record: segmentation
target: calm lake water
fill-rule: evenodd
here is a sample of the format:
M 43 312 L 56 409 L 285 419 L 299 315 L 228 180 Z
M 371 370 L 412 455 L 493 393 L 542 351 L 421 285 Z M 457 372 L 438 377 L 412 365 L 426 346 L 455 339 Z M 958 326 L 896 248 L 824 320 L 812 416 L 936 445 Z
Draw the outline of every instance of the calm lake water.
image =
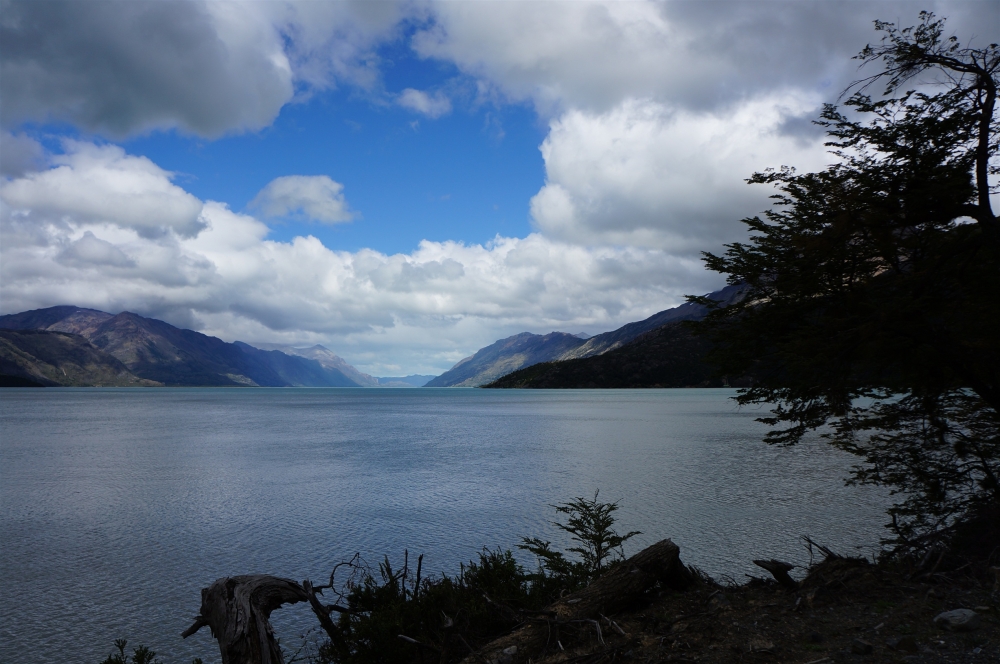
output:
M 762 411 L 736 409 L 729 390 L 519 391 L 444 389 L 4 389 L 0 397 L 0 662 L 100 662 L 120 636 L 152 647 L 166 664 L 220 661 L 207 627 L 185 641 L 178 637 L 198 611 L 201 588 L 222 576 L 256 572 L 318 580 L 328 576 L 332 565 L 360 551 L 369 561 L 425 553 L 424 571 L 450 573 L 484 546 L 513 547 L 524 534 L 566 543 L 550 522 L 556 515 L 549 505 L 601 490 L 601 499 L 620 501 L 619 529 L 644 532 L 629 543 L 627 554 L 668 536 L 680 546 L 682 559 L 714 575 L 758 573 L 750 558 L 773 557 L 806 564 L 809 556 L 798 537 L 805 534 L 842 552 L 871 554 L 881 536 L 885 495 L 872 489 L 842 486 L 851 459 L 817 442 L 790 449 L 769 448 L 760 441 L 765 428 L 753 421 Z M 292 606 L 274 613 L 276 632 L 290 650 L 301 645 L 303 628 L 314 623 L 306 608 Z

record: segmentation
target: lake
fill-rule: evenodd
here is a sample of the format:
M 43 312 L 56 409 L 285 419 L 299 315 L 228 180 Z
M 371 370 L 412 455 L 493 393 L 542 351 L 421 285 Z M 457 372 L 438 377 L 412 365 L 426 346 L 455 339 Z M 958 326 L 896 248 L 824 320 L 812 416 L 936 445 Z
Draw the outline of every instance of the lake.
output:
M 562 547 L 567 541 L 550 522 L 557 516 L 550 505 L 599 492 L 602 500 L 619 501 L 619 531 L 642 530 L 627 546 L 627 554 L 668 536 L 680 546 L 682 560 L 716 576 L 766 575 L 750 559 L 773 557 L 804 565 L 809 557 L 799 538 L 806 534 L 840 552 L 871 555 L 883 533 L 886 492 L 842 485 L 853 459 L 816 441 L 786 450 L 761 443 L 765 428 L 753 420 L 765 411 L 736 408 L 732 390 L 645 390 L 305 389 L 45 389 L 3 389 L 0 405 L 0 662 L 101 662 L 117 637 L 150 646 L 166 664 L 220 661 L 207 627 L 185 641 L 178 637 L 198 612 L 201 588 L 222 576 L 259 572 L 313 581 L 327 578 L 333 565 L 359 552 L 373 563 L 386 554 L 399 563 L 405 550 L 425 554 L 424 573 L 452 572 L 484 547 L 514 547 L 521 536 L 540 536 Z M 313 619 L 302 605 L 280 609 L 272 616 L 283 645 L 295 650 Z

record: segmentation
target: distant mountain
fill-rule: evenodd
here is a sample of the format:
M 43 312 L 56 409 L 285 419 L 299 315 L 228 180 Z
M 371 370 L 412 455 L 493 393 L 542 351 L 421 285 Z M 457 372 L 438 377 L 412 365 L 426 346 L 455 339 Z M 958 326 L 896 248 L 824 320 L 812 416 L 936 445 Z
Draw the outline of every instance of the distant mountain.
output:
M 288 386 L 305 387 L 360 387 L 359 383 L 353 380 L 338 369 L 325 367 L 318 361 L 304 357 L 293 355 L 277 350 L 263 350 L 238 341 L 234 343 L 246 353 L 270 367 Z
M 72 355 L 79 366 L 99 367 L 94 357 L 110 356 L 135 377 L 160 384 L 178 386 L 357 386 L 377 384 L 374 378 L 361 373 L 320 345 L 308 350 L 322 356 L 326 364 L 342 365 L 345 369 L 332 368 L 315 359 L 273 351 L 261 350 L 240 342 L 228 343 L 216 338 L 128 312 L 113 315 L 95 310 L 69 306 L 59 306 L 0 317 L 0 329 L 75 333 L 82 341 L 66 347 L 50 342 L 36 349 L 42 356 L 31 356 L 43 364 L 51 364 L 46 353 L 56 353 L 59 362 L 66 363 L 67 354 Z M 35 373 L 25 370 L 9 375 L 22 376 L 46 384 L 108 384 L 107 369 L 102 369 L 89 378 L 78 377 L 69 383 L 40 370 L 43 381 L 32 377 Z
M 354 386 L 374 387 L 379 385 L 379 379 L 361 372 L 331 351 L 320 344 L 309 347 L 296 347 L 291 345 L 273 344 L 256 344 L 255 347 L 264 350 L 276 350 L 289 355 L 293 355 L 317 361 L 323 367 L 332 371 L 338 372 L 352 382 Z
M 11 315 L 0 316 L 0 328 L 28 330 L 33 329 L 66 332 L 87 337 L 99 326 L 114 316 L 106 312 L 72 306 L 56 306 L 43 309 L 33 310 Z
M 16 379 L 46 386 L 156 386 L 160 383 L 137 377 L 117 358 L 97 349 L 82 336 L 70 333 L 40 330 L 20 330 L 0 329 L 0 375 L 8 386 L 21 386 Z
M 662 311 L 644 320 L 627 324 L 615 330 L 590 337 L 585 343 L 569 351 L 555 360 L 566 360 L 603 354 L 621 346 L 636 338 L 643 333 L 659 328 L 668 323 L 684 320 L 699 320 L 707 314 L 707 308 L 699 304 L 686 303 L 676 307 Z M 723 307 L 741 298 L 743 286 L 728 286 L 720 290 L 706 296 L 721 303 Z
M 117 357 L 137 375 L 169 385 L 204 386 L 283 386 L 288 384 L 266 363 L 246 353 L 236 345 L 194 331 L 181 329 L 159 320 L 146 318 L 130 312 L 122 312 L 101 324 L 87 337 L 94 346 Z
M 437 377 L 433 375 L 411 375 L 403 377 L 377 377 L 378 385 L 382 387 L 423 387 L 430 381 Z
M 682 321 L 676 321 L 647 332 L 612 350 L 600 355 L 537 364 L 509 374 L 485 386 L 491 388 L 640 388 L 720 387 L 724 385 L 743 386 L 747 383 L 746 379 L 722 380 L 714 377 L 713 368 L 703 360 L 711 344 L 705 339 L 694 335 Z
M 498 341 L 480 350 L 473 355 L 462 360 L 449 370 L 427 383 L 424 387 L 474 387 L 483 385 L 520 368 L 557 358 L 585 343 L 583 339 L 571 334 L 560 332 L 554 332 L 544 335 L 539 335 L 525 332 Z
M 448 371 L 428 383 L 427 387 L 476 386 L 485 385 L 513 372 L 547 362 L 557 362 L 599 356 L 619 348 L 645 334 L 672 323 L 687 320 L 699 320 L 707 314 L 707 308 L 701 305 L 687 303 L 660 312 L 644 320 L 627 324 L 615 330 L 590 337 L 554 332 L 544 336 L 524 333 L 500 340 L 458 363 Z M 741 298 L 741 286 L 728 286 L 707 296 L 725 306 Z M 520 380 L 525 376 L 535 374 L 519 372 Z M 496 386 L 507 386 L 505 382 L 499 381 Z

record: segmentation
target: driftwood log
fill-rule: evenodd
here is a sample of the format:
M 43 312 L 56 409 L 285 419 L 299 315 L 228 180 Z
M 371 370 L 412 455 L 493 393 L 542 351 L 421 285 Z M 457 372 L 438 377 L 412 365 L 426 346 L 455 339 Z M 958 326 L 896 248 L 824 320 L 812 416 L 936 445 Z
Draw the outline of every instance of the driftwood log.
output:
M 593 623 L 600 638 L 599 618 L 614 614 L 633 605 L 640 600 L 657 584 L 675 590 L 684 590 L 697 583 L 694 575 L 680 561 L 678 547 L 668 539 L 652 545 L 613 568 L 585 588 L 561 598 L 536 614 L 537 618 L 508 635 L 494 641 L 480 651 L 464 659 L 462 664 L 502 663 L 514 661 L 516 653 L 522 653 L 544 647 L 551 638 L 553 624 Z M 523 655 L 517 655 L 519 661 Z
M 770 572 L 774 579 L 782 586 L 791 590 L 796 590 L 799 586 L 798 582 L 791 578 L 788 572 L 796 565 L 772 559 L 770 560 L 753 560 L 754 564 Z
M 207 625 L 218 642 L 223 664 L 283 664 L 283 657 L 269 620 L 271 612 L 283 605 L 305 601 L 309 602 L 325 630 L 335 629 L 329 617 L 329 610 L 319 604 L 316 597 L 316 589 L 307 581 L 301 585 L 293 580 L 266 575 L 247 575 L 221 578 L 201 591 L 202 597 L 200 612 L 191 626 L 181 634 L 185 639 Z

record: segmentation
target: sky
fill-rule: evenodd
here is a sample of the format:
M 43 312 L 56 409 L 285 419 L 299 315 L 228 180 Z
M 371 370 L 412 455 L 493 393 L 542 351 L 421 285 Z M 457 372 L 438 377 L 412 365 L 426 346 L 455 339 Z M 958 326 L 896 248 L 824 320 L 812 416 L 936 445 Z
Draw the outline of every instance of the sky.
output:
M 1000 12 L 987 0 L 926 1 L 714 0 L 596 2 L 574 1 L 390 1 L 0 0 L 0 314 L 64 304 L 117 312 L 127 310 L 233 341 L 324 345 L 370 375 L 439 374 L 483 346 L 520 331 L 600 334 L 724 286 L 724 276 L 705 271 L 700 254 L 746 238 L 741 219 L 765 211 L 771 191 L 744 183 L 753 172 L 785 165 L 816 171 L 832 161 L 812 120 L 862 74 L 852 56 L 877 39 L 873 19 L 913 25 L 921 8 L 934 11 L 961 40 L 981 47 L 1000 36 Z

